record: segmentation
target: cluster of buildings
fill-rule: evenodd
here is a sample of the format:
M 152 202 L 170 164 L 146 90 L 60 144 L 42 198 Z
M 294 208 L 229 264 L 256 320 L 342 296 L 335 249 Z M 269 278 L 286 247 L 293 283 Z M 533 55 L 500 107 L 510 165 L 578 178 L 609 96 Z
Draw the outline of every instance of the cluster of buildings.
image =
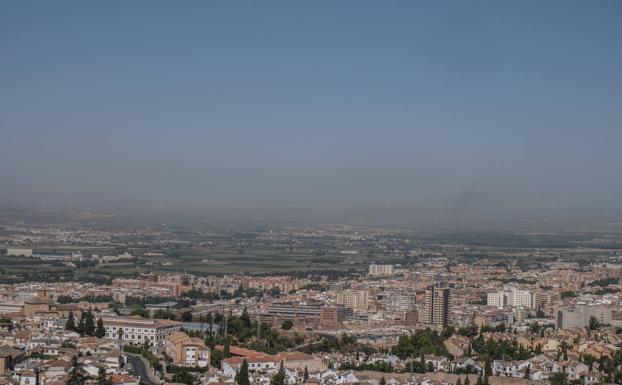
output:
M 115 384 L 138 385 L 139 378 L 130 369 L 123 347 L 148 345 L 153 352 L 174 365 L 202 369 L 196 381 L 204 385 L 230 383 L 246 359 L 253 384 L 267 384 L 282 363 L 288 384 L 333 385 L 347 384 L 378 385 L 383 375 L 387 384 L 455 384 L 459 377 L 464 384 L 465 372 L 473 374 L 471 382 L 489 366 L 498 383 L 523 380 L 544 383 L 556 373 L 565 373 L 570 380 L 581 381 L 584 385 L 602 382 L 607 373 L 601 362 L 616 355 L 622 346 L 618 328 L 622 328 L 622 268 L 613 255 L 611 264 L 585 265 L 558 261 L 525 265 L 482 258 L 472 263 L 457 263 L 446 250 L 399 250 L 386 241 L 386 262 L 366 264 L 358 273 L 339 276 L 307 274 L 265 276 L 236 274 L 198 275 L 185 273 L 145 274 L 113 279 L 109 285 L 71 282 L 46 283 L 28 282 L 0 285 L 0 385 L 64 385 L 76 367 L 94 377 L 103 369 Z M 238 315 L 245 311 L 254 319 L 272 325 L 277 332 L 313 336 L 317 339 L 353 336 L 377 352 L 325 352 L 309 354 L 294 350 L 268 354 L 231 345 L 230 356 L 213 365 L 214 352 L 205 343 L 203 326 L 191 330 L 211 315 Z M 443 355 L 416 357 L 424 362 L 427 373 L 409 374 L 410 361 L 390 353 L 400 337 L 428 327 L 440 333 L 450 327 L 468 332 L 443 339 Z M 475 328 L 486 343 L 502 341 L 530 352 L 519 360 L 496 359 L 488 363 L 473 350 L 473 338 L 467 334 Z M 100 338 L 84 337 L 63 328 L 70 313 L 77 318 L 90 309 L 103 324 L 105 332 Z M 371 242 L 372 237 L 353 232 L 336 240 L 346 251 L 338 254 L 348 262 L 356 259 L 358 242 Z M 161 298 L 140 308 L 153 316 L 157 310 L 170 311 L 178 320 L 131 317 L 136 298 Z M 371 375 L 341 368 L 385 362 L 404 374 Z M 17 240 L 5 253 L 12 257 L 37 257 L 37 252 L 26 247 L 32 239 Z M 89 256 L 99 263 L 123 263 L 136 259 L 130 251 L 110 256 Z M 54 239 L 84 239 L 86 235 L 57 232 Z M 392 263 L 391 258 L 405 256 L 417 261 L 408 265 Z M 298 235 L 312 239 L 326 233 L 311 229 Z M 102 231 L 95 242 L 109 242 L 118 239 Z M 260 240 L 264 242 L 282 238 L 283 234 L 265 233 Z M 193 322 L 180 322 L 180 313 L 190 313 Z M 302 247 L 304 242 L 295 238 L 288 247 Z M 142 254 L 142 258 L 163 255 L 156 251 Z M 80 260 L 80 255 L 74 252 L 68 262 Z M 99 302 L 88 298 L 106 298 Z M 588 364 L 586 357 L 596 358 Z M 43 236 L 35 233 L 33 239 Z

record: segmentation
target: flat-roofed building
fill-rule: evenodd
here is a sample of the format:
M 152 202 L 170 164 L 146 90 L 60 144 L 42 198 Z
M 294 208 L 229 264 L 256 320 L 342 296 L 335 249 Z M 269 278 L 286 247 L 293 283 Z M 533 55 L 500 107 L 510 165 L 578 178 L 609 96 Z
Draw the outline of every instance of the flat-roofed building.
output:
M 342 305 L 323 307 L 320 310 L 320 326 L 324 328 L 335 329 L 344 327 L 342 323 L 345 318 L 346 314 L 346 308 Z
M 32 257 L 33 255 L 33 249 L 19 248 L 8 248 L 7 251 L 7 256 L 17 256 Z
M 578 304 L 573 307 L 566 308 L 558 310 L 557 319 L 557 326 L 559 329 L 578 328 L 583 328 L 589 325 L 590 319 L 594 318 L 602 324 L 611 324 L 612 308 L 601 304 L 590 305 L 586 304 Z
M 21 312 L 24 308 L 24 304 L 23 303 L 13 302 L 3 302 L 1 303 L 0 304 L 0 314 L 4 314 Z

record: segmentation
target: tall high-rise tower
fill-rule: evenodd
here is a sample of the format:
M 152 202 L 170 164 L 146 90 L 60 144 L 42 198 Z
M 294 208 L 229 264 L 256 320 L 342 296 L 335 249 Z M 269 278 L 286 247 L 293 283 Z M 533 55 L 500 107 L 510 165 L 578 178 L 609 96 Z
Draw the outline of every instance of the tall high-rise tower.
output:
M 446 326 L 449 322 L 450 298 L 450 289 L 446 287 L 429 286 L 425 291 L 424 306 L 422 317 L 422 322 L 429 325 L 438 326 Z

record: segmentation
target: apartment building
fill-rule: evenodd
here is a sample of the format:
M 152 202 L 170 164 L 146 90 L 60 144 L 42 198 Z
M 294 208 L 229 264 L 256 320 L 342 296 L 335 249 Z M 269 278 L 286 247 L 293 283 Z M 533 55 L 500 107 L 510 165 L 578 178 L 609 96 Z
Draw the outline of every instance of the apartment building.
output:
M 336 303 L 344 306 L 351 309 L 360 310 L 367 310 L 369 303 L 369 290 L 345 290 L 337 293 L 336 298 Z
M 425 324 L 436 326 L 446 326 L 449 322 L 450 298 L 450 289 L 445 287 L 429 286 L 425 291 L 424 302 L 424 306 L 422 314 L 421 321 Z
M 369 267 L 368 275 L 371 276 L 389 276 L 393 275 L 394 271 L 394 266 L 392 265 L 370 264 Z
M 172 358 L 173 362 L 178 365 L 185 366 L 189 366 L 208 367 L 210 360 L 210 349 L 207 347 L 202 339 L 194 337 L 190 337 L 186 334 L 182 332 L 175 332 L 165 337 L 165 350 L 167 355 Z

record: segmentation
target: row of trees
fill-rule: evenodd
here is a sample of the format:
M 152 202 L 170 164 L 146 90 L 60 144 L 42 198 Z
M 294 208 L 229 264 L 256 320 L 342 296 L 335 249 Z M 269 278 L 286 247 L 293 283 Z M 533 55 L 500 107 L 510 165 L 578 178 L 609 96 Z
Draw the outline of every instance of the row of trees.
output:
M 87 312 L 82 312 L 81 317 L 78 323 L 76 325 L 74 313 L 70 311 L 65 325 L 65 329 L 77 332 L 82 336 L 94 336 L 99 338 L 103 338 L 105 336 L 106 332 L 105 328 L 103 324 L 103 321 L 100 317 L 95 324 L 93 312 L 90 308 Z

